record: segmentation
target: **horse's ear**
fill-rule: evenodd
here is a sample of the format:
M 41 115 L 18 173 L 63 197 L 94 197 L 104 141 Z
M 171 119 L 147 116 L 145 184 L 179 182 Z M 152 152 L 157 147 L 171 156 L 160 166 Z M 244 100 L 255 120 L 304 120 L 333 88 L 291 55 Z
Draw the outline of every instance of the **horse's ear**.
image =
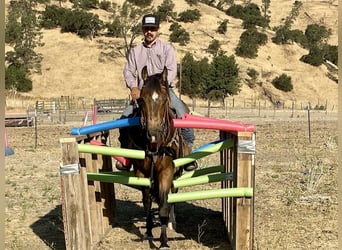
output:
M 146 81 L 148 77 L 147 66 L 143 66 L 145 67 L 142 69 L 142 78 L 145 82 Z
M 163 82 L 166 83 L 167 81 L 167 79 L 168 71 L 166 67 L 164 67 L 164 69 L 162 73 Z

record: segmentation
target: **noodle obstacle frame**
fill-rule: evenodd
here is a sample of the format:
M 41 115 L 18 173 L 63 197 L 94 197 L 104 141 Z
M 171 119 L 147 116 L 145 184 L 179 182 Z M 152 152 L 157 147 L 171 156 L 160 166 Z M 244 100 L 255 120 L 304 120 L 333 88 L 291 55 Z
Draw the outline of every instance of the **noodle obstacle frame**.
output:
M 60 168 L 64 232 L 66 243 L 66 249 L 92 249 L 105 234 L 115 221 L 115 183 L 137 188 L 151 185 L 149 178 L 136 178 L 132 172 L 113 171 L 112 162 L 113 157 L 120 160 L 141 159 L 145 158 L 145 152 L 140 150 L 125 149 L 109 146 L 109 131 L 118 128 L 139 125 L 140 121 L 139 117 L 111 121 L 80 128 L 72 128 L 71 132 L 72 138 L 64 138 L 60 140 L 62 148 L 62 160 Z M 173 120 L 173 126 L 181 128 L 211 129 L 219 131 L 219 139 L 201 146 L 188 155 L 174 160 L 175 167 L 179 167 L 212 154 L 220 154 L 220 165 L 214 166 L 207 166 L 197 170 L 185 173 L 178 178 L 173 180 L 173 186 L 181 189 L 178 193 L 169 194 L 167 202 L 171 203 L 207 199 L 215 199 L 220 198 L 222 203 L 222 216 L 227 232 L 227 236 L 233 249 L 253 249 L 254 205 L 254 176 L 255 134 L 254 125 L 187 114 L 181 118 Z M 221 182 L 221 189 L 200 190 L 188 192 L 181 192 L 182 187 L 205 185 L 214 182 Z

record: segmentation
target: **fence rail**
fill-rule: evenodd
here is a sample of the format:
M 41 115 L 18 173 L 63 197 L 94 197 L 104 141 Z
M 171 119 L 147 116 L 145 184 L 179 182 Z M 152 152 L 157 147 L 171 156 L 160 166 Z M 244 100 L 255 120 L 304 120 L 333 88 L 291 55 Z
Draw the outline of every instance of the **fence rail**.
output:
M 112 99 L 98 100 L 94 99 L 94 104 L 97 108 L 97 112 L 102 113 L 108 113 L 121 114 L 125 108 L 129 105 L 129 99 Z

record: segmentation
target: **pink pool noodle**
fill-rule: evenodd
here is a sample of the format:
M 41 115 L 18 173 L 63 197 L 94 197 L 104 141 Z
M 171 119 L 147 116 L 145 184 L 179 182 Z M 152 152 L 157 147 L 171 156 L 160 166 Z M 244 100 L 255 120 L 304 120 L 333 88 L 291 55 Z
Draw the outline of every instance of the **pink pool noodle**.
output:
M 173 124 L 175 127 L 182 128 L 191 128 L 208 129 L 212 129 L 228 131 L 249 132 L 254 132 L 254 125 L 252 124 L 244 124 L 240 122 L 236 122 L 211 118 L 204 117 L 191 115 L 189 114 L 185 114 L 187 115 L 183 115 L 181 119 L 173 119 Z

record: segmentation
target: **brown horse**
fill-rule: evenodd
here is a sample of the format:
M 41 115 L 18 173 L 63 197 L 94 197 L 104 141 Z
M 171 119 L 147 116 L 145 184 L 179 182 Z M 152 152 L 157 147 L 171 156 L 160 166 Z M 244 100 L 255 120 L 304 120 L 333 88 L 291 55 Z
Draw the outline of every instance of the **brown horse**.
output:
M 139 109 L 138 114 L 141 118 L 141 126 L 130 127 L 128 133 L 130 140 L 128 147 L 136 149 L 145 150 L 146 156 L 144 160 L 132 160 L 135 176 L 140 177 L 150 178 L 151 182 L 151 186 L 142 188 L 143 202 L 146 214 L 146 229 L 145 238 L 150 239 L 150 244 L 153 238 L 152 231 L 153 225 L 151 208 L 153 200 L 158 203 L 159 217 L 161 224 L 160 249 L 168 249 L 167 228 L 169 221 L 175 226 L 174 204 L 167 204 L 168 196 L 169 192 L 177 192 L 172 187 L 172 182 L 175 176 L 181 173 L 182 168 L 174 168 L 173 159 L 189 154 L 189 150 L 182 137 L 180 129 L 173 127 L 172 119 L 176 117 L 174 112 L 170 107 L 169 87 L 167 81 L 167 69 L 165 68 L 162 73 L 148 76 L 147 68 L 143 67 L 142 73 L 144 84 L 141 90 L 140 97 L 137 101 Z

